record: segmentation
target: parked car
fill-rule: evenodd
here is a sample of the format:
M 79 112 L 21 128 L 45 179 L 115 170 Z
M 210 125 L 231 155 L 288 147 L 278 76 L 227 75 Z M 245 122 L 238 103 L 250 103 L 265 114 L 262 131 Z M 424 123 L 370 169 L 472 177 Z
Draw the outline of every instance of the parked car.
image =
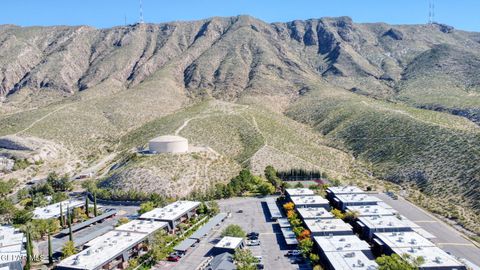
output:
M 248 242 L 247 240 L 247 245 L 250 246 L 258 246 L 260 245 L 260 241 L 258 240 L 249 240 Z
M 238 213 L 243 213 L 243 210 L 241 209 L 236 212 Z
M 298 250 L 290 250 L 284 255 L 287 256 L 300 256 L 301 254 L 302 253 Z
M 258 237 L 259 235 L 259 233 L 255 232 L 251 232 L 247 234 L 247 237 L 256 236 Z
M 168 261 L 177 262 L 179 261 L 181 257 L 177 255 L 172 255 L 174 254 L 170 255 L 167 257 L 167 259 Z
M 264 264 L 262 263 L 257 263 L 256 267 L 258 268 L 256 269 L 264 269 Z
M 304 263 L 305 262 L 305 258 L 304 260 L 303 256 L 294 256 L 296 257 L 292 257 L 290 260 L 291 263 L 296 264 Z
M 247 236 L 248 240 L 257 240 L 260 238 L 257 236 L 253 235 L 248 237 Z

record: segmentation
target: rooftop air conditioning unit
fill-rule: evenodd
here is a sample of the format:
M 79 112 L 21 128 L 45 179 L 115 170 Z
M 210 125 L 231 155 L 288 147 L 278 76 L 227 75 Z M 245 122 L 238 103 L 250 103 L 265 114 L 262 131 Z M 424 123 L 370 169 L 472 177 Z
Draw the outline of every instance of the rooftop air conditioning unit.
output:
M 346 253 L 345 252 L 344 257 L 349 258 L 355 257 L 355 253 L 353 252 L 348 252 L 350 253 Z

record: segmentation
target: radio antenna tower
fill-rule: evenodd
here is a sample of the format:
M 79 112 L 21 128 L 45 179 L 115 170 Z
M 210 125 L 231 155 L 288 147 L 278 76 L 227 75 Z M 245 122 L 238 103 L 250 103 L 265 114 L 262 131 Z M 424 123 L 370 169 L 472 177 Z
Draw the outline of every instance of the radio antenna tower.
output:
M 139 9 L 140 13 L 139 23 L 143 24 L 144 23 L 143 14 L 143 7 L 142 2 L 144 1 L 140 0 L 140 11 Z
M 435 21 L 435 4 L 434 0 L 429 0 L 429 15 L 428 22 L 429 24 L 433 24 Z

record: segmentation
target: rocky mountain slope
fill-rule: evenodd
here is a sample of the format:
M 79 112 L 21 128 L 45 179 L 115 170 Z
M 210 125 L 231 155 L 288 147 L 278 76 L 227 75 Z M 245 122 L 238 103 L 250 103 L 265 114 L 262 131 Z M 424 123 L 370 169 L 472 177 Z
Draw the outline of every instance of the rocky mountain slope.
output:
M 144 144 L 153 136 L 172 133 L 186 121 L 195 117 L 180 134 L 195 142 L 206 145 L 237 166 L 226 167 L 250 166 L 259 172 L 264 164 L 273 163 L 283 168 L 296 167 L 303 163 L 328 171 L 341 171 L 333 175 L 343 179 L 363 177 L 356 168 L 361 164 L 375 176 L 421 190 L 428 196 L 460 200 L 459 206 L 438 201 L 439 213 L 451 207 L 467 207 L 457 219 L 466 226 L 475 227 L 480 207 L 480 132 L 479 126 L 480 90 L 480 34 L 462 31 L 441 24 L 417 25 L 357 24 L 347 17 L 314 19 L 270 24 L 248 16 L 158 24 L 141 24 L 103 29 L 87 27 L 21 27 L 10 25 L 0 26 L 0 133 L 50 141 L 67 149 L 80 170 L 109 155 L 123 153 Z M 128 166 L 162 166 L 166 161 L 160 158 L 156 161 L 132 164 Z M 116 179 L 126 179 L 119 174 L 138 175 L 125 171 L 116 173 Z M 356 159 L 348 164 L 345 157 L 350 155 Z M 317 151 L 323 156 L 316 160 Z

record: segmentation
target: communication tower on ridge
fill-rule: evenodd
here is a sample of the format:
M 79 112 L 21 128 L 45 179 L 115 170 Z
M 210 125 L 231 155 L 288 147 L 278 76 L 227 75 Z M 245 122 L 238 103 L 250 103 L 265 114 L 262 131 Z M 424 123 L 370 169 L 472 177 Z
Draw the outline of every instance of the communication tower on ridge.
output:
M 429 0 L 429 9 L 428 22 L 429 24 L 433 24 L 435 21 L 435 1 L 433 0 Z
M 143 14 L 143 2 L 142 0 L 138 0 L 140 1 L 140 6 L 139 13 L 140 11 L 139 23 L 142 24 L 144 23 Z

